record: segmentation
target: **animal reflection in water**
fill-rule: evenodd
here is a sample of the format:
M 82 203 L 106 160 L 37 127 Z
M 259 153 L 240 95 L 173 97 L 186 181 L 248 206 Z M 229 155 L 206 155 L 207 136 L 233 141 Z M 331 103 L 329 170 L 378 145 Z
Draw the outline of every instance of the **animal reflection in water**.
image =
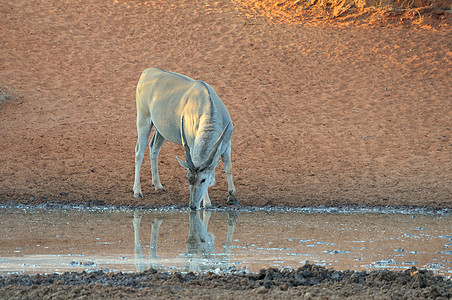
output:
M 223 247 L 223 253 L 216 254 L 214 248 L 215 236 L 207 231 L 209 220 L 211 216 L 211 212 L 207 211 L 203 211 L 203 218 L 201 221 L 200 211 L 189 211 L 189 229 L 188 238 L 186 243 L 187 251 L 182 255 L 186 258 L 185 271 L 198 271 L 213 270 L 219 268 L 225 268 L 229 267 L 233 234 L 239 212 L 228 212 L 228 226 L 226 240 Z M 151 235 L 148 260 L 144 258 L 143 250 L 140 240 L 140 227 L 142 216 L 139 212 L 135 212 L 133 220 L 134 234 L 134 254 L 136 270 L 140 272 L 152 267 L 157 270 L 163 270 L 164 267 L 158 257 L 157 247 L 159 232 L 161 226 L 164 220 L 161 218 L 154 218 L 151 224 Z

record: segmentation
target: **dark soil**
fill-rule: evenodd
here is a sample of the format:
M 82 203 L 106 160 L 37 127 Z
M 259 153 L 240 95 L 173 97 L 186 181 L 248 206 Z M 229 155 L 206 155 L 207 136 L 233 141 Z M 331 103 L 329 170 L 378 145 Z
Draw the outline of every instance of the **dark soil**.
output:
M 12 275 L 0 277 L 0 295 L 1 299 L 58 298 L 72 299 L 87 298 L 154 298 L 220 298 L 268 298 L 289 299 L 295 297 L 330 299 L 377 299 L 450 299 L 452 295 L 452 281 L 436 275 L 429 271 L 418 270 L 414 267 L 402 272 L 379 270 L 367 272 L 346 271 L 342 272 L 314 265 L 308 264 L 296 270 L 263 269 L 258 274 L 232 271 L 221 274 L 209 273 L 173 273 L 159 272 L 153 269 L 140 273 L 127 274 L 121 273 L 110 273 L 101 271 L 44 275 Z

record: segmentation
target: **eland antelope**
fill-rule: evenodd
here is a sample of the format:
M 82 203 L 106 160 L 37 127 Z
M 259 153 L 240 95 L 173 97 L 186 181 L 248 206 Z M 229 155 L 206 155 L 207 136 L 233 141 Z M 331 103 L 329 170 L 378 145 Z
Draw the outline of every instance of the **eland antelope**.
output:
M 167 140 L 185 147 L 185 162 L 176 157 L 179 162 L 188 172 L 187 176 L 190 194 L 189 206 L 192 210 L 199 209 L 201 200 L 205 199 L 203 203 L 204 208 L 211 206 L 211 202 L 208 194 L 208 187 L 215 184 L 215 169 L 219 163 L 220 156 L 223 162 L 228 184 L 228 204 L 239 204 L 237 198 L 232 176 L 231 153 L 231 138 L 233 131 L 233 125 L 227 109 L 212 87 L 202 81 L 195 80 L 183 75 L 154 68 L 144 70 L 139 80 L 136 91 L 137 125 L 138 138 L 135 150 L 135 177 L 133 189 L 135 198 L 142 196 L 140 181 L 140 170 L 146 146 L 152 127 L 156 128 L 154 134 L 149 144 L 150 152 L 152 183 L 157 191 L 164 190 L 158 174 L 158 155 L 163 143 Z

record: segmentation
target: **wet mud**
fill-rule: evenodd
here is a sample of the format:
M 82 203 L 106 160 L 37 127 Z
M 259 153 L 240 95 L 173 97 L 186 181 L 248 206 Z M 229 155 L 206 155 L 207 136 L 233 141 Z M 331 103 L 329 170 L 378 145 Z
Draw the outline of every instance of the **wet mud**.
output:
M 153 269 L 131 274 L 102 272 L 104 271 L 42 275 L 12 275 L 0 277 L 0 297 L 5 299 L 62 298 L 70 299 L 79 298 L 150 298 L 155 299 L 163 297 L 170 298 L 190 297 L 221 298 L 225 296 L 232 298 L 274 298 L 287 299 L 295 297 L 330 299 L 368 299 L 372 298 L 391 299 L 449 299 L 452 295 L 452 281 L 436 275 L 429 271 L 419 270 L 414 267 L 402 272 L 383 270 L 376 270 L 368 272 L 340 271 L 310 264 L 307 264 L 296 270 L 279 270 L 271 268 L 255 273 L 228 272 L 223 274 L 207 273 L 159 272 Z

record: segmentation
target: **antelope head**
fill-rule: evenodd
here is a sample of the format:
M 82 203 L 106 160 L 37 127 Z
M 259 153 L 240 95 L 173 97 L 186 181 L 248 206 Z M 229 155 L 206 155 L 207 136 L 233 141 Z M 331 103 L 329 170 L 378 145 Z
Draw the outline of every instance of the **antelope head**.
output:
M 186 177 L 188 181 L 190 194 L 189 206 L 191 210 L 196 210 L 200 208 L 200 204 L 203 198 L 206 193 L 213 176 L 215 168 L 219 165 L 219 156 L 217 156 L 218 149 L 224 138 L 230 123 L 229 122 L 212 148 L 209 155 L 207 157 L 199 166 L 195 166 L 191 158 L 190 149 L 186 141 L 183 124 L 184 122 L 182 117 L 182 143 L 185 149 L 185 162 L 180 159 L 176 156 L 176 157 L 179 162 L 188 172 Z

